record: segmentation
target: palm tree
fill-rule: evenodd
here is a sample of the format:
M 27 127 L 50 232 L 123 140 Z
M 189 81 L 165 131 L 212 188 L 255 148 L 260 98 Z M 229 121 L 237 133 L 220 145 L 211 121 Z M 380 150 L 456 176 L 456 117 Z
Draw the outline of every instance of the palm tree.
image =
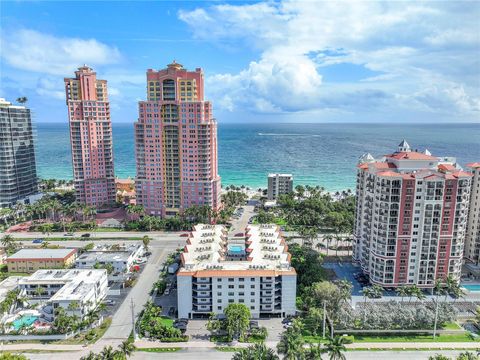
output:
M 132 354 L 135 349 L 135 345 L 130 341 L 128 340 L 124 340 L 119 346 L 119 350 L 121 354 L 123 354 L 127 359 Z
M 91 351 L 85 356 L 80 358 L 80 360 L 98 360 L 100 359 L 99 355 L 96 354 Z
M 344 354 L 346 350 L 345 343 L 345 338 L 340 336 L 337 336 L 333 338 L 329 337 L 328 341 L 325 345 L 325 352 L 328 353 L 329 357 L 330 360 L 345 360 L 346 358 Z
M 35 290 L 35 295 L 39 297 L 41 297 L 46 291 L 46 289 L 39 285 L 38 285 Z
M 100 353 L 101 358 L 105 360 L 114 360 L 115 356 L 115 352 L 112 347 L 113 346 L 107 346 L 103 348 L 103 349 Z
M 15 246 L 14 239 L 12 235 L 4 235 L 1 240 L 1 242 L 4 248 L 9 249 L 7 248 L 11 248 Z
M 310 344 L 310 345 L 307 352 L 306 351 L 305 356 L 306 360 L 320 360 L 322 359 L 321 355 L 324 351 L 321 344 L 319 343 L 315 345 L 314 344 Z
M 45 249 L 49 247 L 48 246 L 51 244 L 47 241 L 45 241 L 41 244 L 41 248 Z
M 408 294 L 407 290 L 405 286 L 401 286 L 396 289 L 396 292 L 398 296 L 401 296 L 401 301 L 403 304 L 403 298 L 408 295 Z
M 277 360 L 279 359 L 272 349 L 267 347 L 264 343 L 257 343 L 252 345 L 247 348 L 241 349 L 233 355 L 232 360 L 256 360 L 260 359 L 265 360 Z
M 148 251 L 148 247 L 151 240 L 149 236 L 145 235 L 146 236 L 143 236 L 142 240 L 144 248 L 145 253 L 146 252 Z
M 293 325 L 284 332 L 280 341 L 277 345 L 277 349 L 278 353 L 284 355 L 283 360 L 297 360 L 303 358 L 303 349 L 304 341 L 301 333 L 302 329 L 302 325 L 300 321 L 294 319 Z
M 328 256 L 329 249 L 330 243 L 333 239 L 333 236 L 330 234 L 326 234 L 328 235 L 324 236 L 324 240 L 326 241 L 326 255 Z

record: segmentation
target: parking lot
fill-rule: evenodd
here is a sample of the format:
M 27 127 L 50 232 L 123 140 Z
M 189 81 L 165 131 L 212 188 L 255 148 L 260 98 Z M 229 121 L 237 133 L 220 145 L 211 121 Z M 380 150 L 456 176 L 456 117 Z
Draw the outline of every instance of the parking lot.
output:
M 162 315 L 167 316 L 174 318 L 177 316 L 177 297 L 176 280 L 176 276 L 169 274 L 166 279 L 167 283 L 167 288 L 164 293 L 165 294 L 155 296 L 153 300 L 155 304 L 162 307 Z
M 361 272 L 360 266 L 351 263 L 339 262 L 333 263 L 324 263 L 324 268 L 331 269 L 335 272 L 337 279 L 343 279 L 348 281 L 352 283 L 353 287 L 352 292 L 352 296 L 362 296 L 362 286 L 359 281 L 355 278 L 354 274 Z

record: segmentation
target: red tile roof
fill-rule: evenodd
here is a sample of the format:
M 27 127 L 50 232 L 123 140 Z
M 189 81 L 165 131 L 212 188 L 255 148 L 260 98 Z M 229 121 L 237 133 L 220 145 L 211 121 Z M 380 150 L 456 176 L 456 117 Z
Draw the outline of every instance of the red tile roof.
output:
M 465 166 L 472 168 L 479 168 L 480 166 L 480 162 L 472 162 L 474 163 L 469 163 Z
M 456 167 L 450 164 L 440 164 L 438 167 L 439 170 L 450 171 L 455 171 L 457 170 Z
M 397 153 L 386 155 L 386 157 L 395 159 L 400 160 L 438 160 L 438 158 L 433 156 L 417 152 L 397 152 Z

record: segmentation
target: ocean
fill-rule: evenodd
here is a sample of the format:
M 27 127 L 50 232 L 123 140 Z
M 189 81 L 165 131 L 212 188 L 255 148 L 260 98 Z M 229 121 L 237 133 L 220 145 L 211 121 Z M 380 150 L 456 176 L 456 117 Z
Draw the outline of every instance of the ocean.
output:
M 455 156 L 461 165 L 475 161 L 480 161 L 480 124 L 405 124 L 401 125 L 379 124 L 301 124 L 291 123 L 269 124 L 231 124 L 219 123 L 218 128 L 218 139 L 219 171 L 224 185 L 244 185 L 254 188 L 267 186 L 267 174 L 271 172 L 292 173 L 294 177 L 294 184 L 321 185 L 329 191 L 336 191 L 354 187 L 357 161 L 362 154 L 368 152 L 375 156 L 386 154 L 395 151 L 399 142 L 405 138 L 412 148 L 422 150 L 428 148 L 433 155 L 442 156 Z M 36 123 L 37 139 L 36 151 L 38 174 L 42 178 L 72 179 L 72 174 L 68 127 L 67 123 Z M 133 124 L 113 123 L 114 156 L 116 176 L 122 178 L 135 176 Z

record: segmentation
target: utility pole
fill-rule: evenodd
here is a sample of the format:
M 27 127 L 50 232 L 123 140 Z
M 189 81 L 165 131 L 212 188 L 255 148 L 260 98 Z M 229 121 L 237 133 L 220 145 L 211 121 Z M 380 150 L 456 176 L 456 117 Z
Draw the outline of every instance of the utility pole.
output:
M 137 338 L 135 324 L 134 306 L 133 297 L 131 299 L 131 310 L 132 322 L 133 340 L 135 341 Z
M 323 304 L 323 338 L 325 338 L 326 330 L 326 302 L 324 299 Z
M 438 303 L 438 298 L 437 296 L 435 311 L 434 329 L 433 334 L 433 339 L 435 340 L 437 329 L 438 313 L 438 307 L 439 301 Z

